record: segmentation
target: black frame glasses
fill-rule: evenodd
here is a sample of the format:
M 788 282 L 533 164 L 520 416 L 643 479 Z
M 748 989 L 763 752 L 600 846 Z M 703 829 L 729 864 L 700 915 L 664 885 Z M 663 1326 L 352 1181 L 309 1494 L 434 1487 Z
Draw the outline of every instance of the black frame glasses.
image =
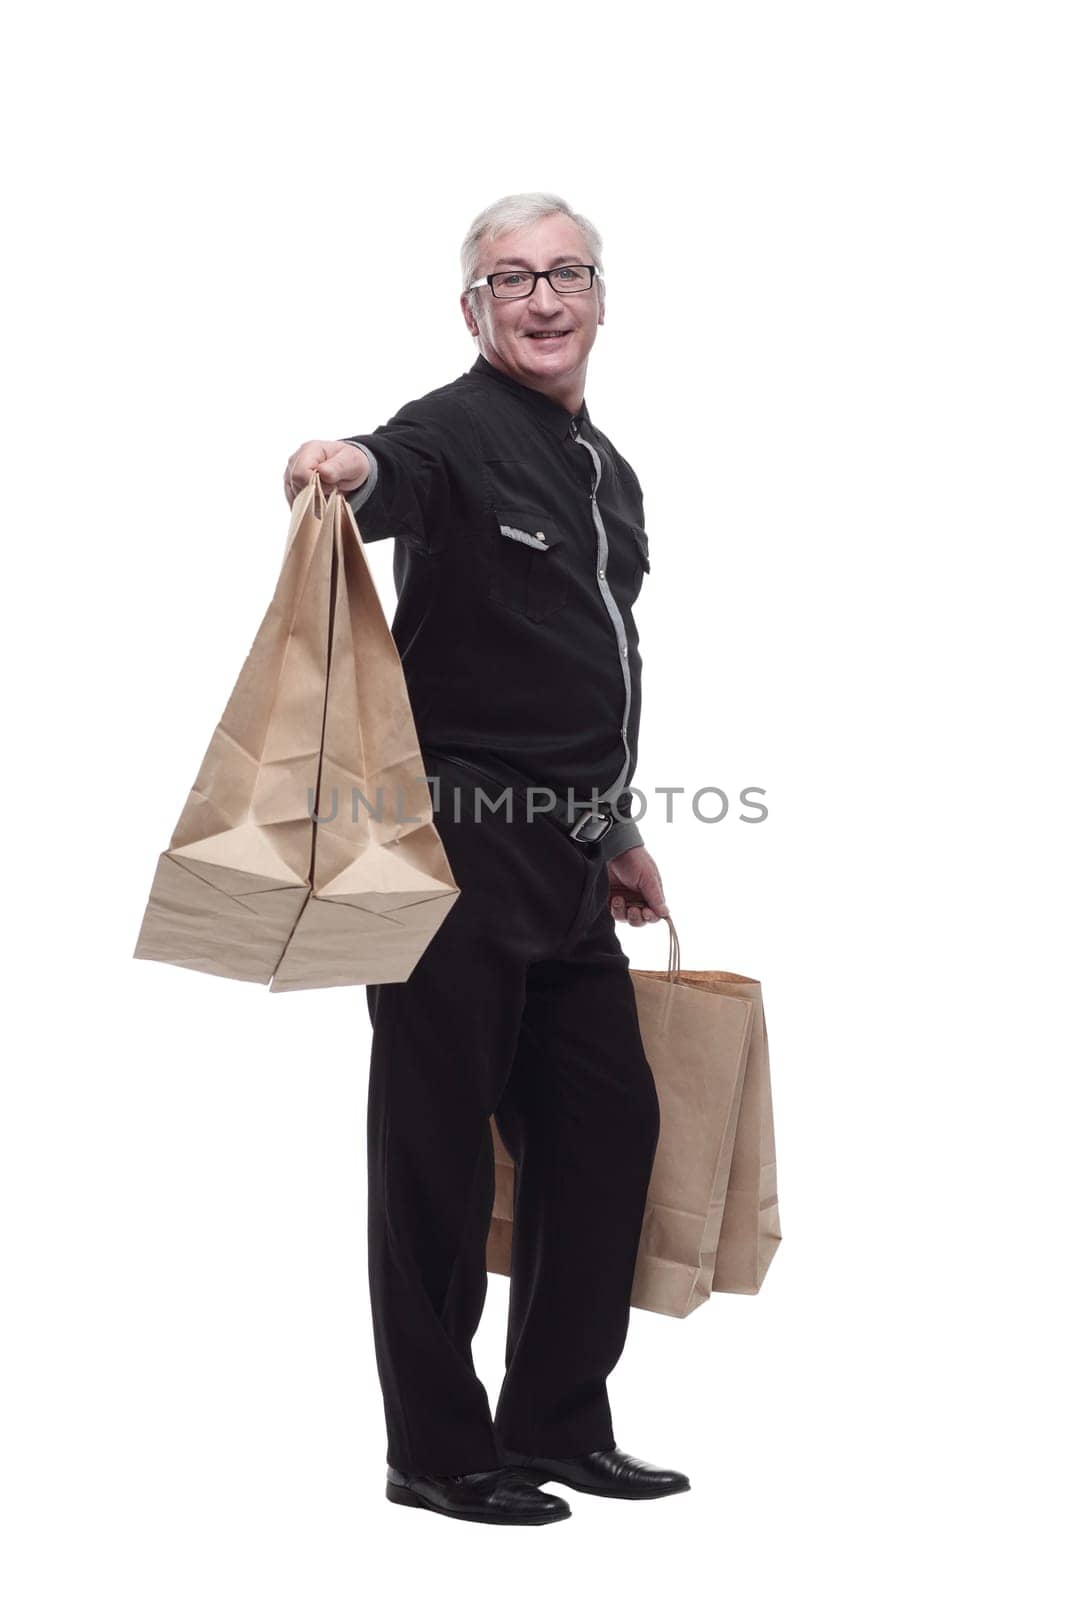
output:
M 553 268 L 536 272 L 518 268 L 504 269 L 481 278 L 468 286 L 472 289 L 488 286 L 495 298 L 505 299 L 526 298 L 534 293 L 538 279 L 545 278 L 556 293 L 563 295 L 590 291 L 595 280 L 604 276 L 593 263 L 563 263 Z M 496 282 L 507 277 L 527 277 L 531 280 L 528 288 L 518 293 L 497 293 Z M 553 280 L 558 273 L 580 270 L 588 274 L 588 281 L 574 286 L 562 286 Z

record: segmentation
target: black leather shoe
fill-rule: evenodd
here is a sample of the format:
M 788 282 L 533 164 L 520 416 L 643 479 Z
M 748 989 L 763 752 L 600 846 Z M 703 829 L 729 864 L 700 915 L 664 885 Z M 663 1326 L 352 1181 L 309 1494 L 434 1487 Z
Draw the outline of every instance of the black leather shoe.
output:
M 691 1481 L 684 1473 L 655 1467 L 614 1447 L 568 1458 L 556 1458 L 529 1456 L 506 1450 L 501 1451 L 502 1458 L 508 1465 L 520 1469 L 530 1482 L 538 1485 L 548 1481 L 556 1481 L 583 1492 L 627 1499 L 644 1499 L 660 1497 L 689 1490 Z
M 442 1476 L 407 1474 L 390 1465 L 387 1469 L 386 1496 L 393 1503 L 417 1507 L 462 1519 L 491 1523 L 518 1524 L 542 1524 L 564 1519 L 572 1515 L 569 1503 L 557 1496 L 543 1493 L 532 1484 L 528 1476 L 507 1465 L 494 1469 L 458 1475 Z

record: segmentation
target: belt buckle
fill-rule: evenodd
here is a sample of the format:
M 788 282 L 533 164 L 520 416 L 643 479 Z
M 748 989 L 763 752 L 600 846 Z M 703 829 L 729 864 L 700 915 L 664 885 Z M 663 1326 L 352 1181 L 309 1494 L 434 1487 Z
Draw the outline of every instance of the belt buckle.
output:
M 569 836 L 581 842 L 598 842 L 612 827 L 615 819 L 611 813 L 603 813 L 590 809 L 569 830 Z M 591 820 L 604 824 L 597 833 L 590 836 L 583 835 L 581 831 Z

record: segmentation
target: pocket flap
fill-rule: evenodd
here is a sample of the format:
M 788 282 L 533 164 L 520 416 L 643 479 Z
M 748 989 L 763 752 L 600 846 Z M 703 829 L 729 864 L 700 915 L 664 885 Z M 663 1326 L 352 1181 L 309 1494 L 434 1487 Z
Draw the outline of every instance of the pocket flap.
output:
M 630 525 L 637 546 L 640 560 L 643 567 L 646 572 L 650 571 L 649 543 L 647 534 L 643 528 L 637 525 Z

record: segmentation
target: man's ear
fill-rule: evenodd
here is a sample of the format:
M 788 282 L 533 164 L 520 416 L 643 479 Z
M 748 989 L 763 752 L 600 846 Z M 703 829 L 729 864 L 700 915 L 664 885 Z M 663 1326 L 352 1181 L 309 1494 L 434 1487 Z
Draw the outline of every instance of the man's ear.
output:
M 598 288 L 599 305 L 598 322 L 598 326 L 604 325 L 605 319 L 605 303 L 606 289 L 601 281 Z
M 476 338 L 480 336 L 479 326 L 471 305 L 468 291 L 464 291 L 460 297 L 460 304 L 465 323 L 470 333 Z

